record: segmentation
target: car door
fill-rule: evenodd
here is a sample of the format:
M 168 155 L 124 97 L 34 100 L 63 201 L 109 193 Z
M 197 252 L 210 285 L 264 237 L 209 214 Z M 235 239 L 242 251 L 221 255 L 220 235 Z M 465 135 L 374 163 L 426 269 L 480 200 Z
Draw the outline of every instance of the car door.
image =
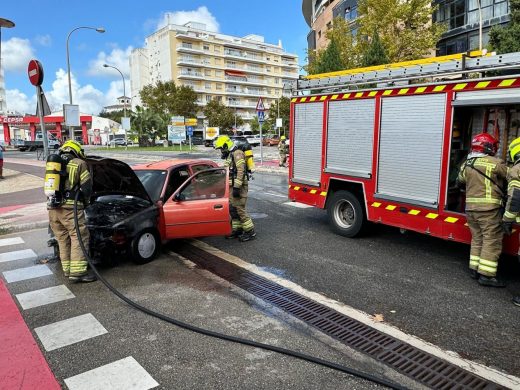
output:
M 231 230 L 229 211 L 229 191 L 228 182 L 229 174 L 227 168 L 215 168 L 198 172 L 192 176 L 175 192 L 171 198 L 166 200 L 163 206 L 166 239 L 201 237 L 205 236 L 226 235 L 230 234 Z

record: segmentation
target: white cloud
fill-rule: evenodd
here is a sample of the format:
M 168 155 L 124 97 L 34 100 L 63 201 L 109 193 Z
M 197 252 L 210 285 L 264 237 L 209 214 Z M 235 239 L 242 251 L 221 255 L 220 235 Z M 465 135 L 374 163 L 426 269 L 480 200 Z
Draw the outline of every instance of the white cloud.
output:
M 179 25 L 183 25 L 188 22 L 194 22 L 203 23 L 206 25 L 206 29 L 209 31 L 219 32 L 219 24 L 215 17 L 211 13 L 206 6 L 202 6 L 193 11 L 185 11 L 167 12 L 162 15 L 157 25 L 157 30 L 165 26 L 169 23 Z
M 14 71 L 19 72 L 28 70 L 27 69 L 28 62 L 35 57 L 33 49 L 29 40 L 14 37 L 2 43 L 1 49 L 2 63 L 2 68 L 7 71 Z
M 98 54 L 96 59 L 89 62 L 89 67 L 88 74 L 92 76 L 121 77 L 114 69 L 103 68 L 103 64 L 114 66 L 120 70 L 126 78 L 129 78 L 130 72 L 129 57 L 133 48 L 131 45 L 124 50 L 116 46 L 112 50 L 109 54 L 102 51 Z
M 32 113 L 33 115 L 36 111 L 36 98 L 34 94 L 31 99 L 25 94 L 17 89 L 8 90 L 6 92 L 6 96 L 7 110 L 10 112 L 14 112 L 20 114 Z
M 47 34 L 48 35 L 40 35 L 36 36 L 35 41 L 40 45 L 45 47 L 49 47 L 52 45 L 52 41 L 51 36 Z

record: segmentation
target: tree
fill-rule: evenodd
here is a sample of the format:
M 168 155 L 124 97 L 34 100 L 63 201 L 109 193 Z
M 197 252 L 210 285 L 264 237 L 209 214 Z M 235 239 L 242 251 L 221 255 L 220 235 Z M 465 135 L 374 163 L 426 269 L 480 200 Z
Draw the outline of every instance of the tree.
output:
M 174 102 L 174 106 L 173 110 L 170 114 L 182 116 L 186 118 L 196 117 L 198 107 L 196 103 L 197 99 L 197 95 L 192 87 L 186 86 L 181 86 L 176 89 Z
M 327 47 L 324 52 L 320 56 L 319 61 L 317 67 L 317 73 L 324 73 L 337 71 L 344 70 L 345 68 L 340 54 L 340 50 L 335 38 L 333 38 L 329 43 Z
M 271 129 L 276 127 L 276 119 L 278 116 L 278 103 L 279 105 L 279 117 L 282 118 L 282 125 L 283 125 L 281 130 L 282 134 L 286 133 L 288 135 L 287 131 L 290 117 L 290 99 L 287 97 L 282 97 L 274 103 L 270 105 L 268 116 L 265 127 L 267 129 Z
M 121 119 L 124 115 L 124 110 L 117 110 L 119 111 L 106 112 L 102 112 L 98 115 L 101 117 L 110 119 L 116 122 L 121 123 Z M 127 115 L 131 112 L 130 107 L 128 107 L 127 111 Z
M 489 36 L 491 40 L 489 40 L 491 48 L 500 54 L 520 51 L 520 0 L 510 0 L 511 21 L 510 24 L 505 27 L 495 26 L 491 29 Z
M 177 86 L 176 88 L 174 81 L 161 82 L 163 81 L 159 81 L 154 85 L 151 84 L 144 86 L 140 93 L 141 100 L 147 108 L 156 113 L 171 114 L 175 111 Z
M 361 60 L 361 64 L 363 67 L 367 67 L 386 64 L 389 62 L 385 49 L 380 40 L 379 33 L 375 31 L 371 38 L 371 41 L 367 48 L 366 52 L 362 53 L 363 55 Z
M 168 119 L 165 114 L 159 114 L 148 109 L 137 106 L 135 111 L 132 115 L 131 120 L 131 125 L 130 136 L 137 137 L 140 146 L 154 146 L 156 138 L 166 138 Z
M 429 55 L 446 28 L 444 24 L 432 23 L 432 15 L 435 10 L 431 5 L 431 0 L 359 0 L 358 7 L 360 17 L 358 21 L 359 26 L 358 31 L 357 52 L 362 55 L 368 51 L 372 41 L 367 38 L 377 31 L 390 63 L 417 59 Z
M 235 111 L 223 105 L 219 100 L 213 99 L 205 105 L 203 112 L 211 127 L 220 127 L 222 131 L 229 130 L 235 126 L 235 120 L 237 127 L 243 125 L 243 120 L 238 116 L 235 118 Z

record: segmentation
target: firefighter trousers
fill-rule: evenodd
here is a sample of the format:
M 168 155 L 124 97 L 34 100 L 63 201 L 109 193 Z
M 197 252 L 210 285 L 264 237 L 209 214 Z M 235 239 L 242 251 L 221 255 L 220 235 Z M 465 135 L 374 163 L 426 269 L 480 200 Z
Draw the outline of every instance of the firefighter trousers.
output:
M 232 221 L 232 230 L 237 231 L 241 230 L 247 232 L 254 230 L 254 225 L 252 220 L 246 210 L 247 198 L 247 189 L 241 188 L 240 198 L 236 198 L 231 195 L 230 198 L 230 213 Z
M 87 267 L 88 263 L 81 249 L 75 228 L 74 217 L 74 210 L 60 207 L 58 208 L 49 210 L 49 221 L 59 246 L 60 256 L 63 271 L 66 276 L 76 277 L 87 274 Z M 79 228 L 84 245 L 88 250 L 89 244 L 89 233 L 86 224 L 83 210 L 78 210 L 78 218 Z
M 285 153 L 280 153 L 279 164 L 279 166 L 285 166 L 287 161 L 287 154 Z
M 501 225 L 502 215 L 501 211 L 498 207 L 497 209 L 485 211 L 466 211 L 467 222 L 472 235 L 470 257 L 469 267 L 481 274 L 490 277 L 496 276 L 498 266 L 498 262 L 502 249 L 503 232 Z

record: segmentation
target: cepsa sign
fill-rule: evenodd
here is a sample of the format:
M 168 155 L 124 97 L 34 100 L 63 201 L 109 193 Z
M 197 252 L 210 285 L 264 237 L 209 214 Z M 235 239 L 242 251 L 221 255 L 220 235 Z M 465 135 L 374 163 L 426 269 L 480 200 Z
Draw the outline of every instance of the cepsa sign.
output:
M 32 85 L 37 86 L 41 86 L 44 77 L 43 68 L 41 64 L 38 60 L 32 60 L 29 62 L 28 69 L 28 73 L 29 79 Z
M 24 118 L 19 116 L 16 117 L 0 116 L 0 123 L 22 123 Z

